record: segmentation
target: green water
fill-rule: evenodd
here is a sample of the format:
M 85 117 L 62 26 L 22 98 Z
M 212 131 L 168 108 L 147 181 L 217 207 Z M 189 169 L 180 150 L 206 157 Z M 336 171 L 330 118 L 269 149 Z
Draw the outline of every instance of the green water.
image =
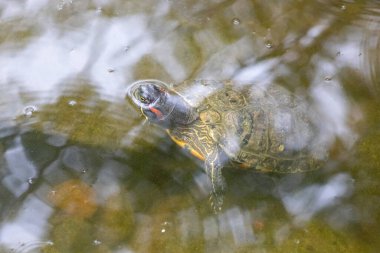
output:
M 380 4 L 376 1 L 257 1 L 123 0 L 38 0 L 18 1 L 0 0 L 0 252 L 74 252 L 311 252 L 378 252 L 380 228 L 380 51 Z M 125 98 L 128 85 L 137 80 L 151 78 L 174 84 L 193 79 L 230 80 L 262 85 L 276 84 L 304 97 L 319 110 L 324 137 L 331 143 L 329 160 L 321 170 L 291 175 L 259 174 L 249 170 L 225 169 L 224 173 L 228 186 L 222 211 L 214 215 L 209 202 L 210 183 L 203 170 L 203 164 L 172 143 L 164 130 L 147 122 Z

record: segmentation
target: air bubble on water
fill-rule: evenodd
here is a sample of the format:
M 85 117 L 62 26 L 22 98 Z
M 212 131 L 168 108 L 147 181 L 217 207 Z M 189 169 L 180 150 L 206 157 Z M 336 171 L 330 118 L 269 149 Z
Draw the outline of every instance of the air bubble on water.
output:
M 240 19 L 236 18 L 234 18 L 233 17 L 232 22 L 233 25 L 237 25 L 241 24 L 241 23 Z
M 37 107 L 32 105 L 28 105 L 30 106 L 26 106 L 24 109 L 24 115 L 28 117 L 32 116 L 33 114 L 37 109 Z
M 272 42 L 269 41 L 265 43 L 266 48 L 270 49 L 274 47 L 273 46 Z
M 86 169 L 82 169 L 81 172 L 83 174 L 87 173 L 88 170 Z
M 31 177 L 31 178 L 28 179 L 28 184 L 32 185 L 33 184 L 36 182 L 36 178 Z
M 74 106 L 78 103 L 74 100 L 71 100 L 67 103 L 69 104 L 67 105 Z
M 346 5 L 342 5 L 341 8 L 341 10 L 346 10 Z
M 59 0 L 61 1 L 57 4 L 57 8 L 59 11 L 63 10 L 63 9 L 66 5 L 73 4 L 73 0 Z
M 103 10 L 102 9 L 101 7 L 97 7 L 96 10 L 96 14 L 101 14 Z
M 324 79 L 324 81 L 328 82 L 332 80 L 332 77 L 330 76 L 326 76 Z
M 167 221 L 166 221 L 162 223 L 161 224 L 162 228 L 161 229 L 161 233 L 165 233 L 167 230 L 167 229 L 170 225 L 171 224 Z
M 99 245 L 103 243 L 101 241 L 96 239 L 96 240 L 93 241 L 94 246 L 95 245 Z

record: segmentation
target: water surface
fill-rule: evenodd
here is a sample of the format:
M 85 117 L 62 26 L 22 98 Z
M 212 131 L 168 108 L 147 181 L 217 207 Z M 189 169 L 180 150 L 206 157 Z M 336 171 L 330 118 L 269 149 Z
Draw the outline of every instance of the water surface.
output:
M 360 252 L 375 252 L 379 249 L 380 215 L 380 109 L 379 65 L 380 61 L 380 4 L 376 1 L 271 1 L 225 0 L 205 1 L 183 0 L 175 1 L 30 0 L 18 1 L 0 0 L 0 223 L 0 252 Z M 324 138 L 330 142 L 329 159 L 324 167 L 317 171 L 287 175 L 254 173 L 248 170 L 224 170 L 228 187 L 223 208 L 219 214 L 214 214 L 208 201 L 210 185 L 202 163 L 179 148 L 167 137 L 165 131 L 147 122 L 124 97 L 129 84 L 137 80 L 151 78 L 174 84 L 193 79 L 228 80 L 263 86 L 277 84 L 304 98 L 318 110 Z

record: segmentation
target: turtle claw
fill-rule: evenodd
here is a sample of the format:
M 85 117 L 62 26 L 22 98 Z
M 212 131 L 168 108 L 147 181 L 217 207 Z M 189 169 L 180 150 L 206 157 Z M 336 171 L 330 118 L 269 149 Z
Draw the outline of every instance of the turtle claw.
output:
M 216 215 L 222 211 L 223 201 L 223 196 L 215 193 L 214 192 L 210 194 L 210 198 L 209 199 L 212 209 Z
M 221 170 L 218 170 L 217 176 L 213 175 L 215 176 L 211 179 L 212 187 L 212 191 L 210 195 L 210 199 L 211 205 L 213 209 L 216 214 L 220 212 L 222 209 L 224 198 L 225 184 L 223 176 L 221 174 Z
M 222 167 L 219 158 L 218 153 L 214 152 L 214 157 L 210 156 L 206 161 L 206 171 L 211 181 L 212 191 L 210 195 L 210 198 L 211 206 L 215 213 L 219 213 L 222 209 L 223 203 L 223 197 L 225 189 L 225 182 L 222 173 Z

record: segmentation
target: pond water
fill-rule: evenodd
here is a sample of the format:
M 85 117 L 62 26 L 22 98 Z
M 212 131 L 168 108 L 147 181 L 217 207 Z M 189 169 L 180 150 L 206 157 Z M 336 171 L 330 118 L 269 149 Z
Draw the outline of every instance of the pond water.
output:
M 128 0 L 0 0 L 0 252 L 118 252 L 377 252 L 380 247 L 380 131 L 380 3 L 376 1 L 291 0 L 283 1 L 225 0 Z M 293 94 L 304 98 L 318 113 L 319 117 L 313 119 L 318 125 L 322 140 L 329 145 L 328 159 L 320 169 L 311 172 L 290 174 L 258 173 L 253 170 L 229 168 L 223 170 L 227 187 L 221 212 L 214 213 L 209 203 L 210 181 L 203 169 L 203 163 L 173 143 L 162 128 L 148 122 L 125 97 L 130 84 L 139 79 L 158 79 L 174 85 L 186 80 L 227 80 L 266 87 L 274 85 L 283 87 Z

